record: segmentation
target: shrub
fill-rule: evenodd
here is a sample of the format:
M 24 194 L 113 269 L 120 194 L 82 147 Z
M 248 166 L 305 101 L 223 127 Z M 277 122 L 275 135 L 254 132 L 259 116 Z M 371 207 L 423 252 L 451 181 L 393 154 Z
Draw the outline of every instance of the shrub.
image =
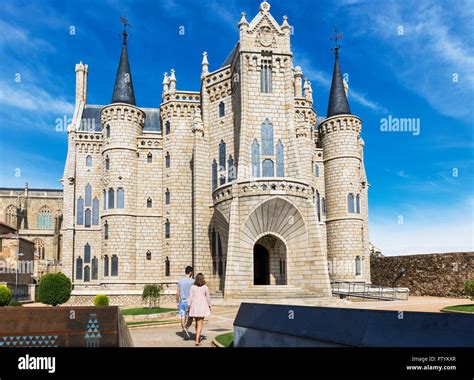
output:
M 71 295 L 72 285 L 71 281 L 65 274 L 58 272 L 60 273 L 52 273 L 44 275 L 41 279 L 39 285 L 38 294 L 39 292 L 39 302 L 50 305 L 55 306 L 62 304 L 68 301 Z
M 150 285 L 145 285 L 142 295 L 142 301 L 144 302 L 148 302 L 150 308 L 154 307 L 158 304 L 159 306 L 162 288 L 161 286 L 149 284 Z
M 101 294 L 97 294 L 99 295 L 96 295 L 93 302 L 94 302 L 94 306 L 109 306 L 109 300 L 108 296 Z
M 10 289 L 6 286 L 2 285 L 0 285 L 0 306 L 5 306 L 9 304 L 12 297 L 12 293 Z
M 14 300 L 11 300 L 8 306 L 21 307 L 22 305 L 22 303 L 18 301 Z
M 465 285 L 465 292 L 468 297 L 472 300 L 474 300 L 474 280 L 469 280 L 467 281 L 466 281 L 464 285 Z

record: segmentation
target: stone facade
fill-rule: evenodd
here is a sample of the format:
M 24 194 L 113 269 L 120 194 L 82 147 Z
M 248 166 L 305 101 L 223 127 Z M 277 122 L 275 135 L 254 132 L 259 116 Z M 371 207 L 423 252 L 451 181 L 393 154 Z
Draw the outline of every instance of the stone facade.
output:
M 464 293 L 464 283 L 468 280 L 474 280 L 474 252 L 467 252 L 463 253 L 446 253 L 424 254 L 401 256 L 381 257 L 371 256 L 371 267 L 372 279 L 375 284 L 392 287 L 406 287 L 410 289 L 410 294 L 417 296 L 462 297 L 467 297 Z
M 177 90 L 176 72 L 165 73 L 161 103 L 158 108 L 146 109 L 135 106 L 133 101 L 116 101 L 104 106 L 90 105 L 86 102 L 88 66 L 82 62 L 76 65 L 76 107 L 72 123 L 68 130 L 68 151 L 63 178 L 64 198 L 62 231 L 63 251 L 62 269 L 74 282 L 73 296 L 85 300 L 99 292 L 129 300 L 140 294 L 145 283 L 175 283 L 189 264 L 205 274 L 211 291 L 222 292 L 226 298 L 242 298 L 248 289 L 266 285 L 277 285 L 321 296 L 330 296 L 330 279 L 370 280 L 367 185 L 363 161 L 363 142 L 360 136 L 362 120 L 350 114 L 329 116 L 318 126 L 311 85 L 298 66 L 294 66 L 290 42 L 291 28 L 286 17 L 280 25 L 270 13 L 270 4 L 263 2 L 255 18 L 249 23 L 243 13 L 238 25 L 240 38 L 224 64 L 210 72 L 207 54 L 203 55 L 200 92 Z M 127 92 L 133 94 L 124 34 L 124 42 L 114 95 L 128 84 Z M 348 194 L 352 194 L 352 210 L 348 208 Z

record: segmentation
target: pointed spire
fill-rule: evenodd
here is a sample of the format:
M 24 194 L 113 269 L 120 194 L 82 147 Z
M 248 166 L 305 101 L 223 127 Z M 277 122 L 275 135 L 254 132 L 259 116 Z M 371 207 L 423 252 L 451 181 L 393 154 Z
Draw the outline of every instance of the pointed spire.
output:
M 123 33 L 123 44 L 122 51 L 118 68 L 116 78 L 112 99 L 112 103 L 125 103 L 135 105 L 135 98 L 132 79 L 128 57 L 127 50 L 127 35 L 126 28 Z
M 203 52 L 203 56 L 201 66 L 202 64 L 202 73 L 201 78 L 202 78 L 209 73 L 209 64 L 207 56 L 208 56 L 207 52 Z
M 346 94 L 343 80 L 339 63 L 338 50 L 339 52 L 339 46 L 334 47 L 335 55 L 335 60 L 332 81 L 328 105 L 327 117 L 343 114 L 351 114 L 349 105 Z
M 291 27 L 289 23 L 288 22 L 288 16 L 284 15 L 283 17 L 283 21 L 281 27 L 282 30 L 291 30 Z
M 249 25 L 249 23 L 246 18 L 246 13 L 244 12 L 241 13 L 241 18 L 238 24 L 239 29 L 240 29 L 242 25 L 243 26 L 248 27 Z

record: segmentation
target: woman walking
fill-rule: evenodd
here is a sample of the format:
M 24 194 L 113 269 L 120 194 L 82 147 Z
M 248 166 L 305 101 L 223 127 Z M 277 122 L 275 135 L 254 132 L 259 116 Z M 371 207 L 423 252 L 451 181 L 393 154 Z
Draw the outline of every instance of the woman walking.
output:
M 200 347 L 201 341 L 201 336 L 204 318 L 210 316 L 211 301 L 208 287 L 204 284 L 206 284 L 203 273 L 198 273 L 193 284 L 190 289 L 188 302 L 190 310 L 189 311 L 189 316 L 194 318 L 196 322 L 196 336 L 195 345 Z

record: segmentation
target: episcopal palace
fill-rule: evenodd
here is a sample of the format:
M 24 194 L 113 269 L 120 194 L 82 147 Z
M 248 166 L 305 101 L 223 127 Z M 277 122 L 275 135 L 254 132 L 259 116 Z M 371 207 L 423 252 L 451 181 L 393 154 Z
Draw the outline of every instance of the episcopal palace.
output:
M 109 81 L 112 97 L 99 106 L 87 103 L 87 90 L 95 85 L 88 82 L 88 65 L 82 62 L 76 65 L 75 109 L 72 123 L 68 126 L 68 150 L 62 182 L 63 190 L 19 189 L 0 189 L 0 203 L 3 221 L 20 229 L 20 233 L 35 241 L 37 255 L 57 266 L 74 282 L 73 298 L 85 301 L 100 293 L 108 294 L 116 303 L 140 296 L 145 284 L 156 283 L 171 287 L 182 275 L 187 264 L 204 273 L 211 292 L 221 292 L 225 298 L 257 297 L 270 289 L 281 289 L 282 294 L 330 296 L 330 280 L 370 280 L 368 213 L 368 185 L 364 165 L 364 143 L 361 137 L 362 120 L 351 112 L 348 100 L 348 89 L 341 74 L 339 49 L 336 45 L 332 81 L 326 116 L 320 117 L 321 105 L 313 102 L 311 83 L 294 62 L 290 43 L 291 27 L 286 16 L 278 23 L 270 12 L 270 3 L 263 1 L 255 17 L 249 21 L 243 12 L 237 25 L 240 37 L 223 64 L 214 66 L 210 57 L 203 53 L 200 87 L 197 92 L 180 89 L 178 74 L 172 69 L 164 74 L 161 99 L 156 99 L 156 108 L 143 108 L 136 104 L 132 72 L 141 62 L 129 62 L 127 50 L 135 49 L 125 30 L 115 81 Z

